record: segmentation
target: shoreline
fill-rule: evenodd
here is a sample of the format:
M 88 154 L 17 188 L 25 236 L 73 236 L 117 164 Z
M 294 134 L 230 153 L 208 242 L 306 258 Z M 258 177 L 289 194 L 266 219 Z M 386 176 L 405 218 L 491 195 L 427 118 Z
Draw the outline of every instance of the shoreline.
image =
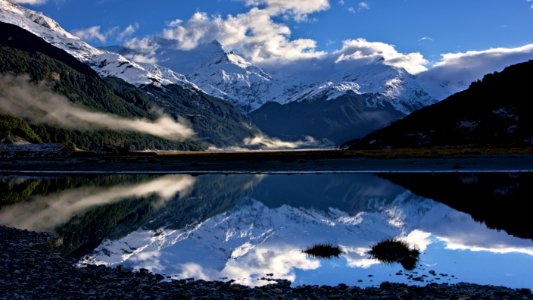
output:
M 332 299 L 358 298 L 365 299 L 401 298 L 418 299 L 503 299 L 533 299 L 533 295 L 530 289 L 512 289 L 504 287 L 490 286 L 462 283 L 450 285 L 446 284 L 429 284 L 423 287 L 384 282 L 378 287 L 362 288 L 340 284 L 336 286 L 305 286 L 291 287 L 289 281 L 279 280 L 270 285 L 253 288 L 227 282 L 195 280 L 164 280 L 165 276 L 149 273 L 145 268 L 135 272 L 121 267 L 113 268 L 102 266 L 88 266 L 80 268 L 75 267 L 76 260 L 62 257 L 52 251 L 53 238 L 50 234 L 26 231 L 0 226 L 0 271 L 3 275 L 0 279 L 0 298 L 13 299 L 59 298 L 66 299 L 80 298 L 89 299 L 116 298 L 139 299 L 143 298 L 166 299 L 188 299 L 192 298 L 201 299 L 278 299 L 282 298 L 297 299 Z
M 452 173 L 503 172 L 508 173 L 533 171 L 533 153 L 497 154 L 457 154 L 446 156 L 403 156 L 391 157 L 384 154 L 369 156 L 340 151 L 288 151 L 290 152 L 198 153 L 163 154 L 151 153 L 107 154 L 85 153 L 42 154 L 28 153 L 0 153 L 0 173 L 5 174 L 109 174 L 168 174 L 187 173 L 191 174 L 230 173 L 234 174 L 245 173 L 295 174 L 316 173 Z

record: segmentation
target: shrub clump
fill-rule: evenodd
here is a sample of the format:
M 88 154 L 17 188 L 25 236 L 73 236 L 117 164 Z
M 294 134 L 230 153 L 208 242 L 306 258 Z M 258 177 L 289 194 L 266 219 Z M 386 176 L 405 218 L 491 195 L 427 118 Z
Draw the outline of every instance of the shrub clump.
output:
M 318 258 L 328 258 L 339 257 L 342 252 L 339 246 L 335 246 L 330 244 L 318 244 L 301 251 L 311 256 Z
M 420 251 L 417 249 L 411 249 L 406 242 L 394 239 L 389 239 L 376 244 L 373 246 L 369 253 L 373 258 L 377 259 L 382 262 L 389 263 L 399 263 L 407 270 L 413 270 L 416 266 L 419 257 Z

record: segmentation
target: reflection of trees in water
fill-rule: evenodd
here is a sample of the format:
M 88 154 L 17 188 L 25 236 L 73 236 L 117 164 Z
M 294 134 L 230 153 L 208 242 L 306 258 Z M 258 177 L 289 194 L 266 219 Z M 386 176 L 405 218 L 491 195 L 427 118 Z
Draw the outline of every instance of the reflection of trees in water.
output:
M 39 192 L 24 199 L 15 204 L 3 207 L 0 211 L 0 222 L 5 225 L 39 231 L 55 231 L 63 242 L 61 250 L 69 254 L 84 248 L 95 246 L 104 238 L 109 235 L 120 235 L 120 233 L 129 233 L 131 229 L 138 228 L 140 222 L 144 221 L 166 201 L 180 195 L 185 195 L 194 184 L 195 178 L 189 175 L 167 175 L 158 177 L 150 176 L 112 176 L 42 179 Z M 12 186 L 20 186 L 21 182 Z
M 209 175 L 196 178 L 189 175 L 168 175 L 164 176 L 134 175 L 110 175 L 108 176 L 73 177 L 60 177 L 33 179 L 10 178 L 0 181 L 3 188 L 2 195 L 13 195 L 0 210 L 0 222 L 7 225 L 42 231 L 55 231 L 62 242 L 61 251 L 66 254 L 78 256 L 90 251 L 100 244 L 104 238 L 118 239 L 143 226 L 153 228 L 168 226 L 176 229 L 195 222 L 200 222 L 212 216 L 233 208 L 262 177 L 251 175 Z
M 8 176 L 0 178 L 0 208 L 7 205 L 27 201 L 32 197 L 38 196 L 49 195 L 71 189 L 83 187 L 107 187 L 127 183 L 134 183 L 153 178 L 155 176 L 141 175 L 103 175 L 98 176 L 89 176 L 67 177 L 62 176 L 46 177 L 24 177 Z
M 191 188 L 195 180 L 191 175 L 168 175 L 136 183 L 122 183 L 114 186 L 104 187 L 85 186 L 67 190 L 43 196 L 34 196 L 31 200 L 4 207 L 0 213 L 0 219 L 2 223 L 20 228 L 38 231 L 52 231 L 76 216 L 82 215 L 93 208 L 121 202 L 126 199 L 154 196 L 160 201 L 165 201 L 180 193 L 184 193 Z
M 452 174 L 435 173 L 437 174 L 385 174 L 381 176 L 410 190 L 415 194 L 441 202 L 457 210 L 470 214 L 476 221 L 485 223 L 490 228 L 503 230 L 512 235 L 522 238 L 533 239 L 533 226 L 531 222 L 531 210 L 533 206 L 533 174 L 527 173 L 510 174 L 500 173 Z
M 2 178 L 0 181 L 0 208 L 27 200 L 30 196 L 36 193 L 37 188 L 41 185 L 42 181 L 38 179 L 9 178 Z

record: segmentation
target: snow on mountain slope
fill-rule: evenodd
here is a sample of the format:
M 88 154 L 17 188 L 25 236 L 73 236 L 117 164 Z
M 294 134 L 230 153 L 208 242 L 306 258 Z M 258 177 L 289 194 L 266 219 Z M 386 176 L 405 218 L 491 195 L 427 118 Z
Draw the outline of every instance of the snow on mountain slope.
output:
M 201 223 L 179 230 L 162 229 L 157 231 L 139 230 L 119 240 L 113 241 L 107 240 L 81 262 L 110 265 L 123 264 L 137 268 L 146 268 L 153 272 L 175 275 L 180 278 L 194 278 L 208 280 L 218 280 L 222 278 L 236 279 L 237 283 L 254 286 L 268 283 L 260 278 L 272 272 L 275 278 L 295 281 L 302 271 L 323 268 L 321 261 L 307 256 L 301 250 L 315 244 L 334 241 L 342 247 L 348 268 L 367 268 L 380 263 L 368 256 L 367 252 L 374 243 L 393 237 L 400 237 L 421 251 L 425 251 L 431 243 L 438 241 L 443 242 L 451 249 L 456 249 L 502 253 L 516 252 L 533 255 L 533 248 L 529 241 L 512 237 L 503 232 L 488 229 L 485 225 L 476 222 L 469 216 L 434 201 L 423 199 L 408 192 L 403 192 L 396 196 L 394 201 L 374 212 L 359 212 L 353 216 L 332 207 L 326 212 L 283 205 L 277 208 L 270 208 L 253 199 L 248 199 L 232 210 L 213 217 Z
M 204 91 L 213 96 L 227 100 L 246 112 L 256 109 L 269 99 L 268 94 L 273 82 L 272 78 L 264 71 L 233 52 L 225 52 L 217 41 L 199 46 L 192 50 L 179 50 L 173 41 L 161 38 L 153 38 L 151 42 L 154 49 L 150 49 L 148 54 L 123 47 L 111 47 L 107 48 L 132 59 L 141 56 L 155 57 L 159 64 L 179 73 L 187 75 L 187 79 L 195 84 Z
M 115 76 L 135 85 L 150 84 L 157 84 L 161 85 L 170 84 L 191 85 L 183 76 L 163 67 L 152 65 L 143 65 L 133 62 L 118 54 L 97 49 L 84 42 L 80 39 L 66 31 L 55 21 L 39 12 L 34 11 L 13 3 L 8 0 L 0 0 L 0 21 L 16 25 L 35 34 L 56 47 L 64 50 L 79 60 L 89 65 L 102 76 Z
M 390 101 L 395 108 L 406 114 L 416 109 L 434 103 L 433 99 L 422 90 L 415 77 L 403 69 L 386 65 L 380 60 L 339 60 L 334 56 L 310 60 L 306 63 L 302 63 L 274 65 L 256 66 L 234 52 L 225 52 L 219 42 L 214 41 L 191 50 L 179 50 L 175 42 L 154 36 L 150 41 L 151 46 L 148 55 L 162 65 L 182 74 L 186 74 L 187 78 L 209 94 L 228 100 L 247 112 L 253 111 L 269 101 L 275 101 L 283 104 L 293 101 L 311 100 L 319 98 L 335 99 L 350 91 L 360 94 L 372 93 L 378 95 L 379 101 Z M 132 49 L 113 47 L 111 49 L 133 59 L 142 53 Z
M 159 41 L 158 45 L 165 45 L 156 52 L 158 62 L 167 67 L 180 73 L 187 74 L 187 78 L 203 89 L 207 93 L 229 101 L 236 105 L 245 111 L 250 111 L 259 107 L 266 101 L 265 95 L 272 84 L 272 79 L 268 74 L 258 67 L 248 62 L 243 58 L 236 54 L 231 52 L 228 53 L 224 51 L 219 43 L 215 41 L 211 43 L 197 47 L 196 49 L 189 51 L 185 51 L 172 48 L 172 41 Z
M 324 98 L 328 100 L 335 99 L 349 91 L 359 94 L 375 94 L 376 103 L 367 103 L 368 106 L 375 107 L 381 101 L 387 101 L 396 109 L 406 115 L 416 109 L 435 103 L 433 99 L 427 94 L 417 82 L 417 78 L 401 68 L 385 65 L 379 60 L 374 61 L 365 59 L 361 60 L 337 61 L 332 57 L 320 59 L 304 68 L 286 67 L 272 71 L 272 75 L 289 87 L 278 88 L 273 94 L 274 100 L 283 103 Z

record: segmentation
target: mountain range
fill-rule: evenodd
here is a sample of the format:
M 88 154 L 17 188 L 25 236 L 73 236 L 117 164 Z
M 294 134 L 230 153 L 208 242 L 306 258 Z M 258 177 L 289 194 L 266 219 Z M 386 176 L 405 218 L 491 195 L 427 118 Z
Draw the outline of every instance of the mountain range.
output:
M 143 54 L 123 47 L 96 49 L 63 29 L 58 23 L 42 14 L 4 0 L 0 0 L 0 21 L 16 25 L 35 34 L 54 46 L 64 50 L 80 61 L 88 65 L 103 77 L 116 77 L 138 87 L 150 85 L 165 89 L 165 85 L 176 85 L 196 93 L 204 92 L 212 96 L 229 101 L 245 113 L 258 112 L 249 115 L 253 122 L 261 125 L 263 131 L 271 136 L 292 140 L 300 139 L 310 136 L 331 141 L 336 144 L 367 133 L 382 126 L 419 108 L 435 102 L 418 84 L 415 77 L 402 69 L 386 65 L 379 61 L 346 61 L 338 63 L 334 57 L 315 62 L 320 68 L 287 72 L 283 70 L 265 70 L 247 61 L 236 53 L 224 51 L 219 43 L 215 41 L 189 51 L 178 50 L 172 41 L 154 37 L 152 43 L 156 46 L 153 55 L 158 64 L 138 63 L 130 59 Z M 291 117 L 287 117 L 282 111 L 273 110 L 268 106 L 259 110 L 265 104 L 277 103 L 290 106 Z M 310 122 L 298 124 L 291 120 L 319 122 L 318 131 Z M 328 106 L 330 113 L 322 114 L 322 106 Z M 341 101 L 347 97 L 351 101 Z
M 310 61 L 307 68 L 286 66 L 280 69 L 270 67 L 260 68 L 234 52 L 226 52 L 217 41 L 202 45 L 192 50 L 181 50 L 177 48 L 175 42 L 158 37 L 154 37 L 148 42 L 151 46 L 150 53 L 146 54 L 130 48 L 120 47 L 109 47 L 104 49 L 132 58 L 147 55 L 159 64 L 181 74 L 188 80 L 207 93 L 229 101 L 246 113 L 263 132 L 271 136 L 287 140 L 302 140 L 309 136 L 327 143 L 339 144 L 352 138 L 362 136 L 386 125 L 418 109 L 437 102 L 419 84 L 416 77 L 402 68 L 387 65 L 378 59 L 348 60 L 340 60 L 340 56 L 323 58 Z
M 217 147 L 242 146 L 244 139 L 259 135 L 264 135 L 290 141 L 313 140 L 323 145 L 339 145 L 354 139 L 359 139 L 400 119 L 415 120 L 406 117 L 416 111 L 415 116 L 420 116 L 419 109 L 430 106 L 432 110 L 449 112 L 446 104 L 432 105 L 447 97 L 468 87 L 471 78 L 476 80 L 476 75 L 467 72 L 460 78 L 450 78 L 429 72 L 413 75 L 403 68 L 391 65 L 379 57 L 360 57 L 339 51 L 320 58 L 309 59 L 304 63 L 289 63 L 256 65 L 234 51 L 226 51 L 218 41 L 201 45 L 191 50 L 180 50 L 174 41 L 158 36 L 147 37 L 144 41 L 145 47 L 135 47 L 131 44 L 97 49 L 63 29 L 58 23 L 44 15 L 7 0 L 0 0 L 0 22 L 13 24 L 41 38 L 47 43 L 64 51 L 78 61 L 90 67 L 116 92 L 137 93 L 144 110 L 159 109 L 177 119 L 184 118 L 198 134 L 199 142 Z M 468 118 L 457 129 L 474 126 Z M 410 143 L 401 146 L 417 146 L 432 145 L 431 141 L 427 143 Z M 453 113 L 467 110 L 459 104 L 455 104 Z M 509 125 L 506 130 L 515 131 L 514 125 Z M 73 59 L 52 57 L 64 61 Z M 477 109 L 471 105 L 468 110 Z M 501 114 L 510 115 L 502 110 Z

